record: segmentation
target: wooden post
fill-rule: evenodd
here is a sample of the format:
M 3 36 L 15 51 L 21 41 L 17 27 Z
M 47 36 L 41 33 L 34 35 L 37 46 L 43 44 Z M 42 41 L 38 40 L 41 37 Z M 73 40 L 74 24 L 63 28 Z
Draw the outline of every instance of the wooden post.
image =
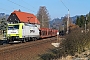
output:
M 59 32 L 57 32 L 57 44 L 59 41 L 58 42 L 59 37 Z

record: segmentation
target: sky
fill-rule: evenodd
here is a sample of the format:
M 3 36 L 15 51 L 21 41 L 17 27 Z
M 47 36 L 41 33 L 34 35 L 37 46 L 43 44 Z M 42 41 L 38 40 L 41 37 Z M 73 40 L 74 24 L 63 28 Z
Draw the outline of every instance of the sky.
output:
M 32 14 L 36 15 L 38 11 L 40 6 L 46 6 L 46 9 L 48 10 L 49 16 L 52 18 L 50 19 L 58 18 L 56 17 L 60 18 L 66 15 L 67 13 L 68 15 L 68 8 L 70 11 L 70 15 L 71 17 L 77 15 L 83 15 L 87 14 L 90 10 L 90 0 L 1 0 L 0 3 L 0 13 L 5 13 L 11 15 L 9 14 L 15 10 L 19 10 L 19 9 L 24 12 L 32 13 Z

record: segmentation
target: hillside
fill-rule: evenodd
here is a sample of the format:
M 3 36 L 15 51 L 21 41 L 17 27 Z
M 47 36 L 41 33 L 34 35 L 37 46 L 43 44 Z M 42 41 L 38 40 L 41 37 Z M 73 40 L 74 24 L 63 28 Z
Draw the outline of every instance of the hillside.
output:
M 0 19 L 4 17 L 7 19 L 9 16 L 9 15 L 4 13 L 0 13 Z
M 54 19 L 50 21 L 50 28 L 52 28 L 59 29 L 61 25 L 62 26 L 63 25 L 62 20 L 65 18 L 63 17 L 59 18 L 54 18 Z M 73 22 L 75 25 L 76 21 L 78 15 L 75 16 L 69 18 L 73 19 L 72 20 L 72 24 Z

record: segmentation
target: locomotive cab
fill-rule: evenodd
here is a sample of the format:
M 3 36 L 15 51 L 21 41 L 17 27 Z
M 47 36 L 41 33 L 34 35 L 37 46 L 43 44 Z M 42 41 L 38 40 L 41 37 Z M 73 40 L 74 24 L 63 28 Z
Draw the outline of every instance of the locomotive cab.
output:
M 19 24 L 8 24 L 7 31 L 7 40 L 9 41 L 13 41 L 17 39 L 18 39 L 19 35 Z

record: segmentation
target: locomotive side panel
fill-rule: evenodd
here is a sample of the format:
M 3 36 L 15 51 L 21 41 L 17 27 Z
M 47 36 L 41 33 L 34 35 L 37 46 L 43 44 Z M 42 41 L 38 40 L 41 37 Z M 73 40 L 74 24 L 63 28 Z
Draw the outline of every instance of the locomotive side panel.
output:
M 22 34 L 23 32 L 23 37 L 31 37 L 31 38 L 35 37 L 39 38 L 39 29 L 31 24 L 29 25 L 27 25 L 23 26 L 23 30 Z

